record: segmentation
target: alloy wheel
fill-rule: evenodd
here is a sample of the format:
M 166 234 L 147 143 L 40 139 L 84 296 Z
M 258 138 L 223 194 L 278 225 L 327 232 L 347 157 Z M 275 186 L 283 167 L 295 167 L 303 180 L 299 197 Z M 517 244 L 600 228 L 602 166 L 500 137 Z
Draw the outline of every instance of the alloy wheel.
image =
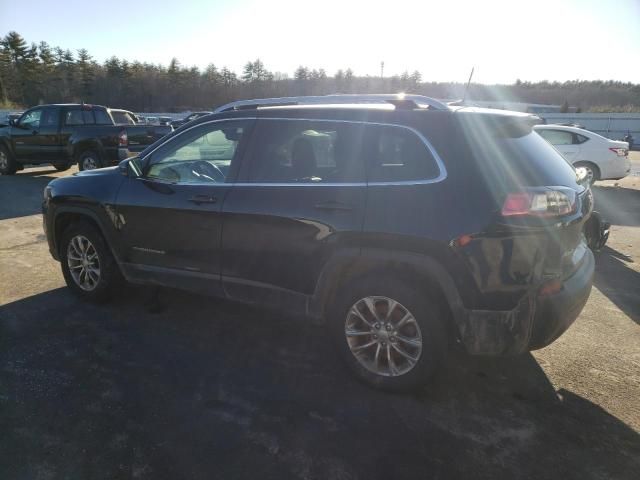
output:
M 414 316 L 405 306 L 390 298 L 382 296 L 369 296 L 359 300 L 349 309 L 345 322 L 345 337 L 351 352 L 361 365 L 369 371 L 382 376 L 399 376 L 407 373 L 415 367 L 422 353 L 422 337 L 420 328 Z
M 95 158 L 91 156 L 87 156 L 82 160 L 82 164 L 83 170 L 92 170 L 98 168 L 96 159 Z
M 77 235 L 70 240 L 67 249 L 67 264 L 71 275 L 76 284 L 82 289 L 86 291 L 91 291 L 95 289 L 99 283 L 101 277 L 100 262 L 98 254 L 94 246 L 85 236 Z

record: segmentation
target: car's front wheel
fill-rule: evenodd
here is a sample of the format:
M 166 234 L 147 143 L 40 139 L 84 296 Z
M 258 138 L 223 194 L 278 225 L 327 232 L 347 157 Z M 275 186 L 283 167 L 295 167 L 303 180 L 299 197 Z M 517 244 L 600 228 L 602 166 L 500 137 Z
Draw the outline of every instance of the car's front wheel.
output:
M 82 221 L 70 225 L 63 233 L 60 244 L 60 258 L 63 275 L 68 286 L 72 291 L 81 297 L 92 301 L 101 302 L 110 298 L 115 289 L 121 282 L 122 277 L 117 264 L 100 232 L 90 223 Z
M 375 276 L 351 282 L 344 292 L 338 295 L 328 319 L 334 340 L 345 362 L 360 379 L 378 388 L 393 391 L 403 391 L 415 389 L 425 384 L 436 371 L 444 359 L 447 348 L 447 340 L 444 325 L 444 320 L 439 304 L 407 282 L 396 278 L 386 281 Z

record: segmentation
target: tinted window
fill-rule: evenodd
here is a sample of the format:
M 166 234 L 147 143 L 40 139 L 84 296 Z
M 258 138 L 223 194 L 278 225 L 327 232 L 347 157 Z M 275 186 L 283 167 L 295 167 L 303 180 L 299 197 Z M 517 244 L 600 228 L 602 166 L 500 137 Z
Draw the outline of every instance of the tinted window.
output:
M 83 113 L 81 109 L 77 108 L 78 109 L 71 109 L 67 111 L 65 118 L 65 125 L 84 125 Z
M 258 120 L 255 131 L 249 157 L 250 161 L 248 181 L 256 183 L 326 183 L 365 182 L 364 166 L 361 154 L 361 149 L 364 127 L 360 124 L 356 124 L 324 121 L 290 120 Z
M 55 127 L 59 125 L 59 119 L 60 109 L 56 107 L 50 107 L 44 109 L 42 115 L 40 125 L 42 127 Z
M 577 186 L 576 175 L 573 168 L 558 151 L 536 133 L 531 133 L 518 137 L 486 136 L 485 141 L 474 145 L 474 151 L 480 162 L 480 171 L 489 184 L 504 191 L 516 191 L 522 187 L 531 186 Z
M 35 129 L 39 128 L 42 113 L 42 109 L 36 109 L 28 112 L 23 115 L 19 123 L 26 128 Z
M 589 140 L 589 138 L 585 136 L 578 134 L 574 134 L 575 139 L 575 143 L 581 144 Z
M 438 177 L 440 172 L 437 163 L 425 144 L 417 134 L 405 128 L 386 126 L 367 126 L 365 155 L 368 163 L 368 178 L 370 182 L 382 182 L 426 180 Z
M 573 136 L 571 132 L 560 130 L 540 129 L 536 130 L 542 137 L 553 145 L 570 145 L 574 143 Z
M 94 111 L 94 115 L 96 124 L 103 125 L 110 125 L 114 123 L 105 110 L 99 109 L 95 109 Z
M 246 133 L 248 122 L 240 121 L 208 124 L 175 137 L 152 155 L 151 164 L 147 172 L 148 178 L 180 183 L 223 183 L 227 180 L 232 164 L 237 157 L 238 149 Z
M 82 110 L 82 115 L 84 124 L 94 124 L 95 122 L 93 114 L 94 113 L 90 110 Z

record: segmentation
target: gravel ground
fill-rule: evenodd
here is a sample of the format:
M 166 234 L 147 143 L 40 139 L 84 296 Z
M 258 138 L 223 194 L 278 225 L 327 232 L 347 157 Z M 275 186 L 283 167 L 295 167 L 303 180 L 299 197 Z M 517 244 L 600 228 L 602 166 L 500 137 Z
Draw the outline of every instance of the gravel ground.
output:
M 633 152 L 635 174 L 619 182 L 603 182 L 594 188 L 597 207 L 614 223 L 609 244 L 597 257 L 596 285 L 583 312 L 571 329 L 552 345 L 535 353 L 507 359 L 471 358 L 455 351 L 448 366 L 429 387 L 413 395 L 392 395 L 374 391 L 353 380 L 333 354 L 323 328 L 272 313 L 170 290 L 161 291 L 166 307 L 155 314 L 148 307 L 149 290 L 137 287 L 128 288 L 119 302 L 99 307 L 80 302 L 66 290 L 58 264 L 49 256 L 39 214 L 42 189 L 53 177 L 64 175 L 47 168 L 28 169 L 15 176 L 0 178 L 0 479 L 129 479 L 292 478 L 345 479 L 368 478 L 563 478 L 568 479 L 639 478 L 640 451 L 640 153 Z

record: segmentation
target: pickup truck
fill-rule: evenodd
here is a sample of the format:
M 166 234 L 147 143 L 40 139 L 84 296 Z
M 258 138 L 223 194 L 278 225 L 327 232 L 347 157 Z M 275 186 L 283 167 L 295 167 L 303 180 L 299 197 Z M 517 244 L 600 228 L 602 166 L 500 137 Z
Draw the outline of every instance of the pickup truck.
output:
M 135 155 L 151 144 L 173 130 L 171 126 L 161 126 L 122 124 L 118 121 L 116 113 L 123 112 L 102 106 L 82 104 L 56 104 L 38 106 L 25 111 L 18 119 L 10 120 L 9 125 L 0 126 L 0 174 L 12 174 L 21 169 L 27 164 L 52 164 L 58 171 L 64 171 L 76 163 L 81 171 L 113 165 L 124 159 Z

